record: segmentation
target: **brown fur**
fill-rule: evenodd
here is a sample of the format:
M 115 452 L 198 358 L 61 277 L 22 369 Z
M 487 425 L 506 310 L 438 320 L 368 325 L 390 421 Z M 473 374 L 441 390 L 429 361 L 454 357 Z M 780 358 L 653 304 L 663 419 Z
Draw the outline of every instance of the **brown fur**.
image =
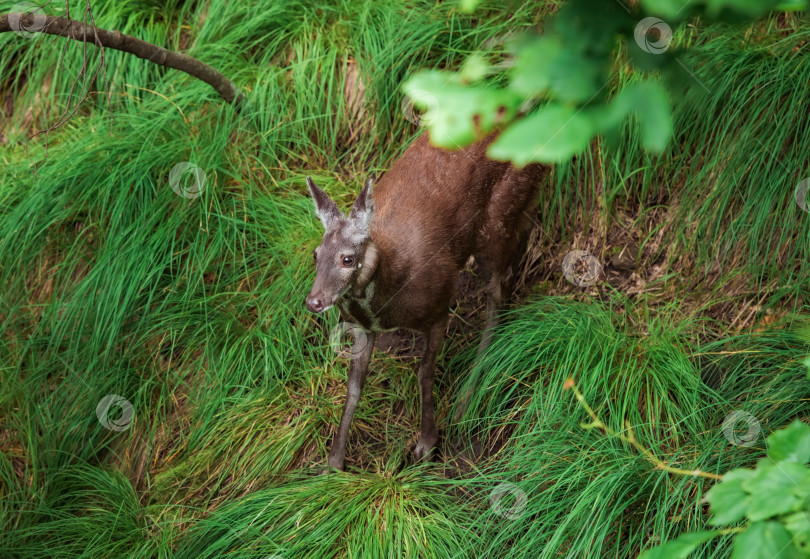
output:
M 375 309 L 384 329 L 402 327 L 423 331 L 425 327 L 445 318 L 457 288 L 458 274 L 470 256 L 474 255 L 486 283 L 495 275 L 508 276 L 510 267 L 519 256 L 520 233 L 526 230 L 524 210 L 530 205 L 545 171 L 542 166 L 534 164 L 517 171 L 511 164 L 486 160 L 485 151 L 494 135 L 461 151 L 446 151 L 430 145 L 427 134 L 422 134 L 405 152 L 375 186 L 372 194 L 376 208 L 371 225 L 371 238 L 377 247 L 379 262 L 375 272 L 367 279 L 375 281 L 376 291 L 370 308 Z M 353 304 L 353 317 L 364 327 L 371 328 L 369 317 Z

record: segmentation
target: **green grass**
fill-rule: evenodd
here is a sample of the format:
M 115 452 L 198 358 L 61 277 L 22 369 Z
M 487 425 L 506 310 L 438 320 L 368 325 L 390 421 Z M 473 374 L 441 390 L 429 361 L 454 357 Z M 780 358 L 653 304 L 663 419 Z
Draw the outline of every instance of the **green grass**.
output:
M 440 461 L 415 466 L 406 461 L 418 429 L 419 403 L 414 363 L 378 352 L 350 434 L 346 474 L 316 476 L 340 417 L 347 365 L 327 345 L 337 315 L 313 316 L 302 305 L 313 276 L 310 254 L 321 235 L 303 180 L 311 174 L 346 208 L 370 170 L 384 170 L 420 131 L 402 115 L 400 84 L 417 67 L 454 67 L 490 39 L 539 23 L 554 6 L 487 3 L 473 16 L 460 15 L 452 2 L 276 2 L 260 6 L 215 0 L 209 3 L 92 2 L 96 23 L 200 58 L 237 82 L 248 95 L 249 105 L 238 115 L 204 83 L 117 52 L 107 52 L 108 91 L 99 77 L 93 94 L 62 127 L 50 133 L 47 158 L 43 135 L 25 143 L 32 129 L 44 130 L 77 101 L 67 96 L 81 62 L 81 50 L 60 40 L 0 35 L 0 95 L 13 97 L 13 113 L 2 112 L 0 205 L 0 554 L 11 558 L 106 557 L 437 557 L 632 557 L 653 543 L 704 526 L 708 516 L 700 501 L 710 482 L 663 473 L 623 442 L 579 426 L 588 416 L 562 384 L 572 375 L 602 419 L 619 432 L 629 420 L 640 442 L 669 464 L 721 473 L 763 456 L 764 435 L 806 414 L 810 390 L 802 363 L 810 348 L 797 330 L 807 313 L 810 218 L 793 201 L 793 188 L 807 174 L 806 66 L 803 61 L 810 24 L 798 20 L 790 34 L 767 23 L 747 31 L 714 28 L 683 37 L 696 48 L 682 59 L 710 91 L 676 108 L 677 138 L 664 156 L 646 156 L 632 127 L 615 148 L 595 143 L 591 152 L 556 170 L 541 194 L 539 249 L 553 262 L 542 267 L 555 292 L 574 292 L 559 272 L 559 258 L 582 236 L 597 239 L 595 254 L 604 259 L 618 229 L 639 242 L 641 274 L 652 278 L 640 294 L 627 295 L 603 282 L 585 294 L 524 297 L 506 316 L 489 351 L 475 361 L 475 337 L 452 336 L 441 353 L 436 396 L 444 445 Z M 721 431 L 724 418 L 734 410 L 747 411 L 759 420 L 763 434 L 751 448 L 729 445 Z M 178 197 L 168 185 L 169 170 L 187 160 L 206 172 L 207 186 L 195 200 Z M 136 412 L 131 427 L 119 432 L 100 425 L 95 406 L 110 393 L 127 398 Z M 527 499 L 516 518 L 500 516 L 489 498 L 504 482 L 516 485 Z M 365 85 L 364 110 L 355 114 L 346 97 L 355 63 Z M 484 451 L 473 466 L 456 459 L 449 443 L 479 441 Z M 459 422 L 451 420 L 461 395 L 470 387 L 474 398 Z M 701 549 L 699 557 L 728 557 L 727 543 Z M 768 329 L 756 331 L 751 323 L 777 316 Z

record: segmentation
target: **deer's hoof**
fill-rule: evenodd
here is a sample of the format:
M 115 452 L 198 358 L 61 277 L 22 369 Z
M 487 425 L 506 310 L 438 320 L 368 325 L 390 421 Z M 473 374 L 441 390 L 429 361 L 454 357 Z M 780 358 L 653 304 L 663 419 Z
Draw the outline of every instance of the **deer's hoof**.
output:
M 435 442 L 430 443 L 419 441 L 413 451 L 413 455 L 416 461 L 426 461 L 430 459 L 433 453 L 435 446 Z
M 344 462 L 343 458 L 334 457 L 330 456 L 328 459 L 328 465 L 327 465 L 319 471 L 319 475 L 327 474 L 335 470 L 344 471 Z

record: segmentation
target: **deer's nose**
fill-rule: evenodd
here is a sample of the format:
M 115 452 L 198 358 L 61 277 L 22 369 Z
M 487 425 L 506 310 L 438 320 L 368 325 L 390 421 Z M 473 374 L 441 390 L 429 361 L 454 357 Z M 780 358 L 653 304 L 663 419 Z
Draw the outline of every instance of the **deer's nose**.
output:
M 317 296 L 309 296 L 306 300 L 306 306 L 311 312 L 318 313 L 324 310 L 325 305 L 323 299 Z

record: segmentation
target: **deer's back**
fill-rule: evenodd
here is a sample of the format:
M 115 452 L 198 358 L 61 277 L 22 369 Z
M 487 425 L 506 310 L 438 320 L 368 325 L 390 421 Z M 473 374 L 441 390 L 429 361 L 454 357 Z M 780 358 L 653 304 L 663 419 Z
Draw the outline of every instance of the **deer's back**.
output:
M 509 163 L 490 161 L 484 154 L 494 135 L 462 150 L 448 151 L 431 146 L 426 133 L 413 143 L 380 180 L 374 189 L 375 214 L 371 224 L 371 237 L 381 253 L 379 280 L 375 298 L 383 328 L 402 327 L 419 328 L 439 320 L 446 312 L 458 280 L 458 273 L 470 255 L 474 253 L 486 226 L 494 189 L 499 190 L 495 199 L 509 195 L 510 186 L 501 180 L 516 170 Z
M 400 259 L 422 261 L 427 253 L 437 259 L 465 260 L 472 253 L 475 243 L 475 232 L 484 219 L 493 187 L 510 165 L 485 159 L 485 151 L 492 137 L 459 151 L 446 151 L 428 144 L 428 134 L 423 134 L 405 152 L 379 182 L 374 190 L 375 214 L 371 228 L 374 241 L 395 244 Z

